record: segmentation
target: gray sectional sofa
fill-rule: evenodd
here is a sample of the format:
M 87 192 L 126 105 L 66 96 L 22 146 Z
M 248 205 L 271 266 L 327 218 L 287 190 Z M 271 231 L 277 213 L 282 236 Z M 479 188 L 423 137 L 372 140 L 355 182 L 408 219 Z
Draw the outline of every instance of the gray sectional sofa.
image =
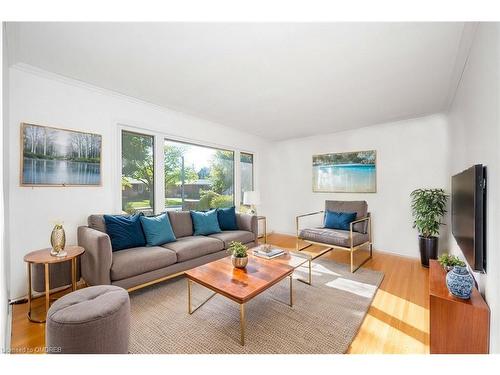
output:
M 81 275 L 88 285 L 116 285 L 129 290 L 133 290 L 171 277 L 189 269 L 227 256 L 227 249 L 231 241 L 239 241 L 250 247 L 257 245 L 258 229 L 257 216 L 236 213 L 238 230 L 225 231 L 207 236 L 194 236 L 192 219 L 189 211 L 169 211 L 168 216 L 177 241 L 168 243 L 161 246 L 132 248 L 113 252 L 110 239 L 107 234 L 103 215 L 92 215 L 88 217 L 88 226 L 82 226 L 78 228 L 78 244 L 86 249 L 81 258 Z

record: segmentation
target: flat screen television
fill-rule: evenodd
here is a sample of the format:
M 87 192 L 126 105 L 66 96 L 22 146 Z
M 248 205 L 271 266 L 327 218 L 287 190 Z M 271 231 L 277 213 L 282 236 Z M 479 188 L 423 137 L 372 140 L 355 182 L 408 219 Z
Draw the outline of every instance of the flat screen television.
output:
M 451 200 L 452 232 L 459 246 L 471 268 L 482 273 L 486 271 L 486 239 L 485 235 L 486 227 L 486 171 L 484 165 L 478 164 L 463 171 L 457 174 L 452 177 L 452 198 Z

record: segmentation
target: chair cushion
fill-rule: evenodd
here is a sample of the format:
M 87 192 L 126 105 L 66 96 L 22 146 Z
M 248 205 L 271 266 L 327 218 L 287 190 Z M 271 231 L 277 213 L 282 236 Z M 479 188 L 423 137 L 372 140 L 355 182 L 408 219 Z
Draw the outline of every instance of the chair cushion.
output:
M 217 216 L 220 228 L 222 231 L 231 230 L 237 230 L 238 228 L 236 218 L 235 207 L 233 206 L 234 207 L 224 208 L 218 208 L 217 211 Z
M 190 236 L 186 237 L 178 238 L 176 242 L 173 242 L 162 245 L 162 247 L 174 251 L 177 255 L 177 262 L 181 262 L 216 252 L 224 249 L 224 242 L 215 238 L 213 238 L 202 236 Z
M 146 242 L 140 221 L 141 214 L 136 215 L 127 216 L 119 215 L 104 215 L 104 219 L 106 224 L 106 231 L 110 238 L 112 246 L 112 251 L 116 251 L 124 249 L 145 246 Z
M 223 231 L 220 233 L 213 234 L 208 237 L 210 237 L 218 239 L 224 242 L 224 248 L 227 249 L 232 241 L 236 241 L 240 242 L 244 244 L 250 242 L 255 241 L 255 234 L 251 232 L 247 231 L 237 230 L 233 230 L 229 231 Z
M 350 230 L 350 223 L 356 219 L 356 212 L 351 213 L 343 212 L 337 212 L 326 210 L 324 218 L 324 227 L 329 229 Z
M 368 207 L 366 201 L 341 201 L 325 200 L 325 213 L 327 209 L 328 210 L 336 212 L 356 212 L 356 219 L 360 219 L 366 217 L 368 213 Z M 367 228 L 368 224 L 367 221 L 353 224 L 353 231 L 363 233 L 367 233 Z
M 348 231 L 334 229 L 322 228 L 309 228 L 301 230 L 299 237 L 302 239 L 316 242 L 329 244 L 348 248 L 351 246 L 350 241 L 350 232 Z M 353 246 L 356 246 L 368 241 L 369 239 L 368 234 L 353 232 Z
M 157 216 L 151 217 L 141 216 L 140 219 L 146 240 L 147 246 L 156 246 L 177 240 L 174 234 L 167 214 L 164 213 Z
M 193 222 L 194 232 L 194 236 L 201 235 L 208 235 L 221 232 L 218 221 L 217 215 L 217 211 L 216 209 L 204 212 L 198 211 L 191 211 L 191 217 Z
M 154 247 L 138 247 L 119 251 L 113 253 L 110 277 L 114 281 L 119 280 L 138 275 L 172 265 L 177 262 L 177 257 L 174 251 L 161 247 L 156 246 Z
M 168 213 L 171 225 L 174 232 L 176 238 L 184 237 L 193 235 L 193 223 L 191 217 L 190 211 L 169 211 Z

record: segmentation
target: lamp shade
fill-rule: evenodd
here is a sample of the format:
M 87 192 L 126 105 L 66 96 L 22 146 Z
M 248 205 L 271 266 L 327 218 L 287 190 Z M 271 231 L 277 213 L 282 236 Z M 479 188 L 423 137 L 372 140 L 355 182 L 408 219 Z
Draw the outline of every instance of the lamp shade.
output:
M 243 203 L 245 205 L 259 205 L 260 203 L 260 193 L 257 191 L 246 191 L 248 192 L 244 192 Z

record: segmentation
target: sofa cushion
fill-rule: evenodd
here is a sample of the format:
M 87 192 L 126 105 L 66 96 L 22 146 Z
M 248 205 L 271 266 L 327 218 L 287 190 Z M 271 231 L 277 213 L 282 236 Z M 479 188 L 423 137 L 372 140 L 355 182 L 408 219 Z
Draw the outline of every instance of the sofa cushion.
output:
M 177 257 L 174 251 L 162 247 L 156 246 L 154 247 L 137 247 L 119 251 L 113 253 L 111 269 L 111 281 L 119 280 L 138 275 L 171 265 L 177 262 Z
M 356 212 L 356 219 L 360 219 L 366 217 L 368 214 L 368 206 L 366 201 L 341 201 L 325 200 L 325 210 L 328 210 L 338 212 Z M 353 224 L 353 231 L 363 233 L 367 233 L 367 221 Z
M 219 251 L 224 249 L 224 245 L 223 241 L 213 238 L 202 236 L 190 236 L 186 237 L 178 238 L 176 242 L 173 242 L 162 245 L 162 247 L 172 250 L 177 254 L 177 262 L 181 262 Z
M 356 212 L 349 213 L 347 212 L 337 212 L 326 210 L 324 218 L 324 227 L 329 229 L 350 230 L 350 223 L 356 219 Z
M 217 211 L 218 210 L 214 209 L 209 211 L 204 212 L 198 211 L 190 211 L 193 223 L 194 231 L 195 236 L 199 235 L 203 235 L 203 236 L 221 232 L 217 216 Z
M 247 231 L 237 230 L 233 230 L 229 231 L 223 231 L 220 233 L 213 234 L 208 237 L 210 237 L 218 239 L 224 242 L 224 248 L 227 249 L 232 241 L 240 242 L 244 244 L 255 241 L 255 234 L 251 232 Z
M 350 239 L 350 232 L 348 231 L 334 229 L 322 228 L 309 228 L 301 230 L 299 237 L 302 239 L 344 247 L 348 248 L 351 246 Z M 353 232 L 353 246 L 356 246 L 368 241 L 369 237 L 368 234 Z
M 94 214 L 89 216 L 88 215 L 87 223 L 88 221 L 88 226 L 89 228 L 97 230 L 101 232 L 106 233 L 106 227 L 104 219 L 104 215 L 100 214 Z
M 146 240 L 148 246 L 156 246 L 175 241 L 176 239 L 174 234 L 167 214 L 163 212 L 163 214 L 156 216 L 151 217 L 141 216 L 140 219 Z
M 106 231 L 111 240 L 112 250 L 116 251 L 124 249 L 137 247 L 146 245 L 146 241 L 140 221 L 142 214 L 138 214 L 129 216 L 117 215 L 104 215 L 104 219 L 106 224 Z
M 193 235 L 193 223 L 191 217 L 190 211 L 169 211 L 168 213 L 171 225 L 174 232 L 176 238 L 184 237 Z
M 237 230 L 238 228 L 236 218 L 235 206 L 227 208 L 218 208 L 217 211 L 217 215 L 218 221 L 220 228 L 222 231 L 231 230 Z

